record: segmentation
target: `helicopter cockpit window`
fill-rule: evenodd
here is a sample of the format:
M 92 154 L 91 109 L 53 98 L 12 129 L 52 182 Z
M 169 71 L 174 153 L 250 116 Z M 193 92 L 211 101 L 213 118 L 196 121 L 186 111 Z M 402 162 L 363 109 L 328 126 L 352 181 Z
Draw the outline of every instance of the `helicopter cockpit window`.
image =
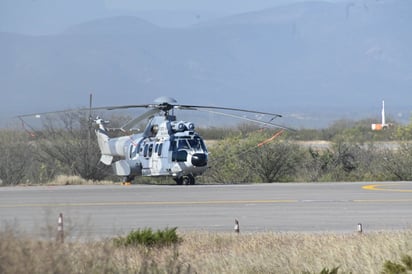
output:
M 181 139 L 179 140 L 178 141 L 178 149 L 189 149 L 190 147 L 190 146 L 186 139 Z
M 184 138 L 176 140 L 177 148 L 177 150 L 186 149 L 190 149 L 207 151 L 206 147 L 202 139 L 198 137 L 194 137 L 196 138 Z
M 206 147 L 202 139 L 197 137 L 196 137 L 192 139 L 189 139 L 188 141 L 189 143 L 191 148 L 196 149 L 194 150 L 198 150 L 203 149 L 201 150 L 206 151 Z

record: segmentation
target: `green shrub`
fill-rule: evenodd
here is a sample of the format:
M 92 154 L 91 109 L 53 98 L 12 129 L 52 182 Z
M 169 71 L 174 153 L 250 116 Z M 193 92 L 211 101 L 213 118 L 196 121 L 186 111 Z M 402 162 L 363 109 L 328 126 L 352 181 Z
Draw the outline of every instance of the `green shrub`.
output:
M 329 270 L 328 268 L 324 268 L 318 273 L 321 274 L 338 274 L 339 267 L 335 267 Z M 302 274 L 311 274 L 311 272 L 307 272 L 306 271 L 302 272 Z
M 321 274 L 337 274 L 338 272 L 339 267 L 334 267 L 336 268 L 332 268 L 330 271 L 328 268 L 321 269 L 323 270 L 319 273 Z
M 179 243 L 182 239 L 176 234 L 177 227 L 172 228 L 167 228 L 163 230 L 158 230 L 155 232 L 150 228 L 139 229 L 131 231 L 126 237 L 119 237 L 114 239 L 115 244 L 119 246 L 138 246 L 140 245 L 148 247 L 157 247 L 170 246 Z
M 384 263 L 382 274 L 402 274 L 411 273 L 412 269 L 412 257 L 408 255 L 404 255 L 403 257 L 402 255 L 401 261 L 403 264 L 390 261 L 389 260 Z

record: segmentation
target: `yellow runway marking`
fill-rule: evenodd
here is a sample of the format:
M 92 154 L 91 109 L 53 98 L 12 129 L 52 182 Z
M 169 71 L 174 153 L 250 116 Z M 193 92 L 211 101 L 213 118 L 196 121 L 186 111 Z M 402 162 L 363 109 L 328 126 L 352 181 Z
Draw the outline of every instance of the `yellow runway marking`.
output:
M 207 205 L 230 204 L 264 204 L 287 203 L 295 203 L 299 200 L 237 200 L 229 201 L 217 200 L 215 201 L 161 201 L 155 202 L 146 201 L 137 202 L 139 201 L 121 202 L 103 202 L 75 203 L 64 203 L 44 204 L 38 203 L 40 204 L 20 204 L 0 205 L 0 208 L 26 207 L 70 207 L 93 206 L 121 206 L 160 205 Z
M 388 188 L 386 187 L 390 187 L 402 185 L 401 183 L 396 183 L 398 184 L 375 184 L 363 186 L 362 188 L 366 190 L 382 191 L 393 192 L 412 192 L 412 189 L 402 189 L 392 188 Z
M 360 203 L 408 203 L 412 202 L 412 199 L 370 199 L 368 200 L 353 200 L 353 202 Z

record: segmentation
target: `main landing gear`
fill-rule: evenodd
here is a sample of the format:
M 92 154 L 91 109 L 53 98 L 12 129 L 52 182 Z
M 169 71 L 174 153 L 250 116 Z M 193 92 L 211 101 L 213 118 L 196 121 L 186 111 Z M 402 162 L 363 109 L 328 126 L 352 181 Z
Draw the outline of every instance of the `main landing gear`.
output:
M 122 185 L 131 185 L 133 180 L 134 180 L 134 176 L 125 176 L 123 179 Z
M 195 177 L 193 175 L 189 174 L 190 175 L 186 175 L 175 177 L 174 180 L 176 181 L 177 185 L 194 185 L 195 183 Z

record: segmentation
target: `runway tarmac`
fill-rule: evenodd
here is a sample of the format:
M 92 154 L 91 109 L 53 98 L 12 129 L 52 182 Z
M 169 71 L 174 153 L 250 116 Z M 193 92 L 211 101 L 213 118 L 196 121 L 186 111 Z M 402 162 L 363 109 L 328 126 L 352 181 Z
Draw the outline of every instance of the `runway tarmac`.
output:
M 412 182 L 379 182 L 375 183 L 287 183 L 232 185 L 196 185 L 192 186 L 138 185 L 124 186 L 116 185 L 0 187 L 0 216 L 1 226 L 8 226 L 37 235 L 53 234 L 57 227 L 58 214 L 63 212 L 65 232 L 73 236 L 105 237 L 125 234 L 134 229 L 149 227 L 153 229 L 177 227 L 179 231 L 213 231 L 232 232 L 235 218 L 239 220 L 241 233 L 264 231 L 291 232 L 353 232 L 357 230 L 357 224 L 361 223 L 364 231 L 412 229 Z

